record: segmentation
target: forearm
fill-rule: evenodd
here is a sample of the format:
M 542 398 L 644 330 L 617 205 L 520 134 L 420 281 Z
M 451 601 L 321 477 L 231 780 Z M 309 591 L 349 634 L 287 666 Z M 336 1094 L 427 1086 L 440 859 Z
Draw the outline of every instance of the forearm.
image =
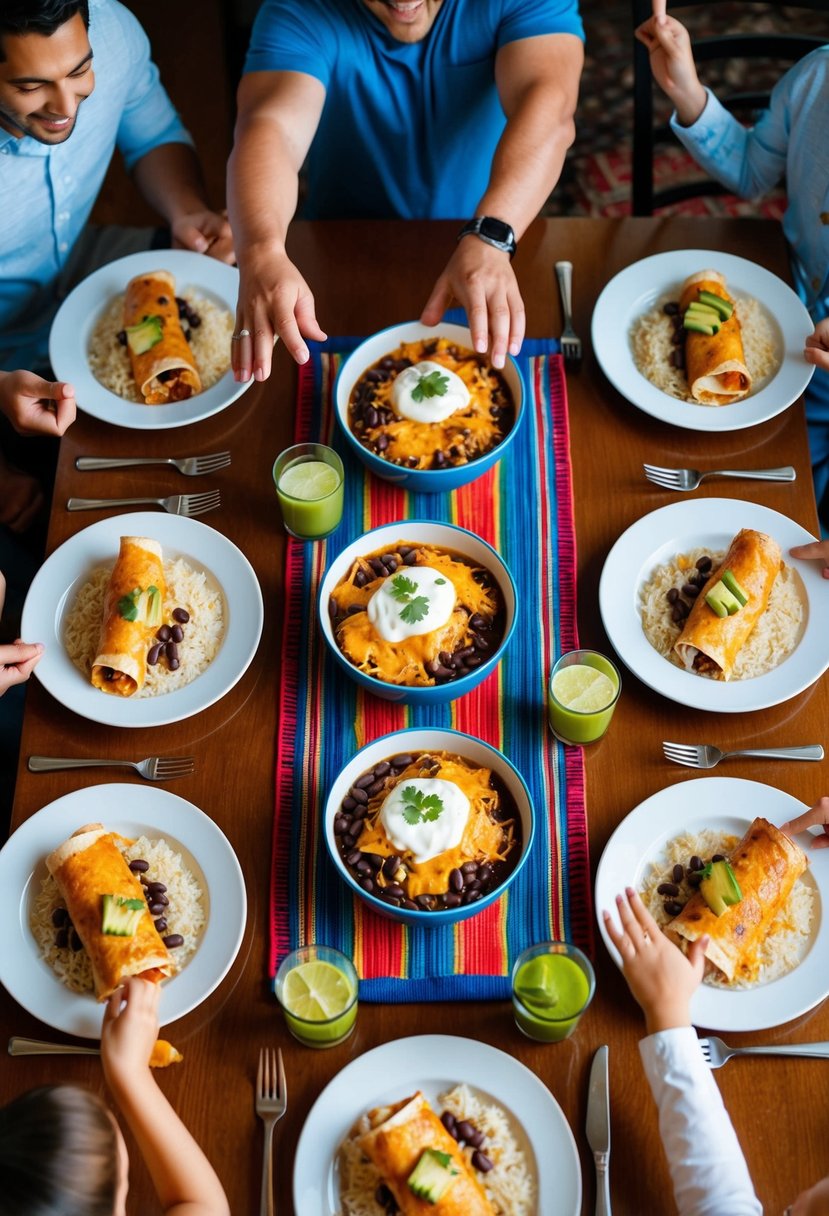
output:
M 133 172 L 136 183 L 144 198 L 171 226 L 179 217 L 193 214 L 208 209 L 204 184 L 196 154 L 189 145 L 182 143 L 167 143 L 154 148 L 136 163 Z
M 777 123 L 766 117 L 754 129 L 747 129 L 725 108 L 712 93 L 707 93 L 705 105 L 691 126 L 683 125 L 679 116 L 671 124 L 676 135 L 702 168 L 730 191 L 742 197 L 751 198 L 764 194 L 779 181 L 785 169 L 785 152 L 778 145 Z
M 270 247 L 275 253 L 284 251 L 288 228 L 297 206 L 299 171 L 296 155 L 288 142 L 280 124 L 266 117 L 255 115 L 239 124 L 233 149 L 228 164 L 227 196 L 229 216 L 233 230 L 240 263 L 247 251 L 255 247 Z
M 230 1209 L 222 1186 L 208 1160 L 167 1100 L 148 1070 L 124 1082 L 108 1075 L 109 1084 L 122 1116 L 132 1132 L 151 1177 L 163 1211 L 182 1209 L 189 1216 L 229 1216 Z

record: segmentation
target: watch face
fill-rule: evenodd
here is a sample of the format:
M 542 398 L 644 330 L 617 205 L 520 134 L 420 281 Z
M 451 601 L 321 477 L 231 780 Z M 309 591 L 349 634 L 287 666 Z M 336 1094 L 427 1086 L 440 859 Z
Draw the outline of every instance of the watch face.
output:
M 480 229 L 481 236 L 507 244 L 514 242 L 514 235 L 510 226 L 504 222 L 491 217 L 484 217 L 481 222 Z

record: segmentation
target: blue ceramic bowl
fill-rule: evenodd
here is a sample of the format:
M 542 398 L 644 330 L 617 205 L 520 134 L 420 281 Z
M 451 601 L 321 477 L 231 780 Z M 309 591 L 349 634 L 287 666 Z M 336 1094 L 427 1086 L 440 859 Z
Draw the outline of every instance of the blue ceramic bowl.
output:
M 373 529 L 343 549 L 331 562 L 320 585 L 317 612 L 322 634 L 335 660 L 353 681 L 382 699 L 408 704 L 442 704 L 456 700 L 478 685 L 490 674 L 500 661 L 512 636 L 518 611 L 517 591 L 512 575 L 503 560 L 490 545 L 472 533 L 454 525 L 422 520 L 411 520 L 394 523 Z M 505 604 L 505 631 L 501 644 L 488 660 L 468 674 L 448 683 L 425 686 L 407 686 L 390 684 L 362 672 L 345 657 L 335 640 L 328 609 L 329 599 L 355 559 L 401 541 L 416 544 L 429 544 L 461 554 L 489 571 L 497 581 Z
M 443 469 L 406 469 L 386 461 L 363 446 L 350 430 L 348 423 L 348 403 L 355 384 L 362 374 L 377 361 L 394 350 L 403 342 L 427 341 L 436 337 L 447 338 L 469 349 L 473 348 L 469 328 L 446 322 L 431 327 L 413 321 L 390 327 L 375 334 L 361 343 L 342 365 L 335 386 L 336 417 L 350 447 L 366 467 L 379 477 L 411 490 L 426 492 L 450 491 L 475 480 L 502 458 L 514 439 L 523 421 L 525 393 L 522 375 L 515 360 L 509 355 L 501 373 L 512 395 L 515 407 L 515 421 L 511 430 L 502 442 L 485 455 L 467 464 Z
M 363 747 L 342 769 L 329 792 L 324 815 L 325 840 L 332 861 L 341 878 L 359 898 L 380 915 L 408 925 L 432 928 L 469 919 L 499 899 L 515 879 L 525 864 L 533 843 L 535 827 L 533 806 L 525 781 L 510 761 L 501 752 L 479 740 L 455 730 L 435 728 L 410 728 L 384 736 Z M 396 907 L 365 891 L 353 878 L 340 856 L 334 832 L 334 820 L 344 798 L 356 779 L 382 761 L 399 754 L 441 750 L 453 753 L 494 771 L 504 783 L 516 805 L 521 824 L 521 853 L 514 868 L 501 884 L 473 904 L 435 911 L 417 911 Z

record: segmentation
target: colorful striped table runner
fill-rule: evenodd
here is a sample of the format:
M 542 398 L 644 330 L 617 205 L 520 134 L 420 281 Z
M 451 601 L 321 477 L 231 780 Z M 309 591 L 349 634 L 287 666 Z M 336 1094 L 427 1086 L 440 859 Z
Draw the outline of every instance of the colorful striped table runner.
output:
M 528 391 L 527 416 L 506 457 L 474 483 L 445 496 L 409 493 L 373 477 L 347 450 L 334 422 L 333 388 L 339 366 L 356 340 L 333 339 L 313 346 L 312 359 L 301 369 L 295 441 L 322 440 L 338 449 L 345 463 L 345 511 L 340 527 L 327 541 L 307 545 L 287 540 L 270 911 L 270 974 L 287 952 L 310 941 L 334 946 L 355 959 L 363 999 L 390 1002 L 430 1000 L 507 998 L 512 961 L 525 946 L 544 939 L 568 939 L 592 953 L 592 919 L 582 751 L 557 744 L 546 725 L 545 681 L 559 653 L 577 647 L 575 546 L 566 395 L 562 360 L 548 341 L 525 341 L 520 361 Z M 533 796 L 537 834 L 529 861 L 503 898 L 470 920 L 440 929 L 411 929 L 375 915 L 339 879 L 328 856 L 321 827 L 326 795 L 342 765 L 366 742 L 404 726 L 448 726 L 473 735 L 504 751 L 523 775 Z M 517 582 L 520 600 L 517 628 L 503 662 L 482 685 L 451 705 L 415 707 L 395 705 L 362 692 L 331 660 L 316 624 L 316 593 L 330 555 L 371 528 L 407 517 L 451 522 L 479 534 L 504 556 Z

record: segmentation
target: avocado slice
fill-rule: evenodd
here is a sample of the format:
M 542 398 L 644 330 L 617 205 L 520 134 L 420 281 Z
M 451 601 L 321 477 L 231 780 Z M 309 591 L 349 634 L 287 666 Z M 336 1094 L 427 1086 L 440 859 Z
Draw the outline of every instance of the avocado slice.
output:
M 422 1154 L 414 1169 L 407 1179 L 408 1185 L 413 1194 L 431 1204 L 437 1204 L 459 1173 L 458 1169 L 454 1166 L 450 1154 L 428 1147 Z
M 721 578 L 705 596 L 706 603 L 714 611 L 717 616 L 722 618 L 736 613 L 742 606 L 741 602 L 732 592 Z
M 710 306 L 717 310 L 724 320 L 729 319 L 733 312 L 733 306 L 731 302 L 716 294 L 702 290 L 699 294 L 698 298 L 699 302 Z
M 697 301 L 692 301 L 688 306 L 685 315 L 692 314 L 701 318 L 714 318 L 718 323 L 721 315 L 718 310 L 708 305 L 702 304 Z
M 731 570 L 727 569 L 721 576 L 721 581 L 739 602 L 741 606 L 745 605 L 750 597 L 745 591 L 739 583 Z
M 133 354 L 138 355 L 145 353 L 161 341 L 163 321 L 159 315 L 144 316 L 142 321 L 132 326 L 126 327 L 127 342 Z
M 700 893 L 713 914 L 720 917 L 729 906 L 733 906 L 742 900 L 742 892 L 728 859 L 709 863 L 702 872 L 702 879 L 699 886 Z
M 146 902 L 137 898 L 129 898 L 112 894 L 103 894 L 102 899 L 102 934 L 123 937 L 133 937 L 141 917 L 146 910 Z
M 686 313 L 683 322 L 683 328 L 686 330 L 712 336 L 719 331 L 720 325 L 712 320 L 712 324 L 707 321 L 699 319 L 693 314 Z
M 145 603 L 144 618 L 145 624 L 149 627 L 156 628 L 161 625 L 162 617 L 162 605 L 161 594 L 158 587 L 154 585 L 150 585 L 145 592 L 146 599 Z

